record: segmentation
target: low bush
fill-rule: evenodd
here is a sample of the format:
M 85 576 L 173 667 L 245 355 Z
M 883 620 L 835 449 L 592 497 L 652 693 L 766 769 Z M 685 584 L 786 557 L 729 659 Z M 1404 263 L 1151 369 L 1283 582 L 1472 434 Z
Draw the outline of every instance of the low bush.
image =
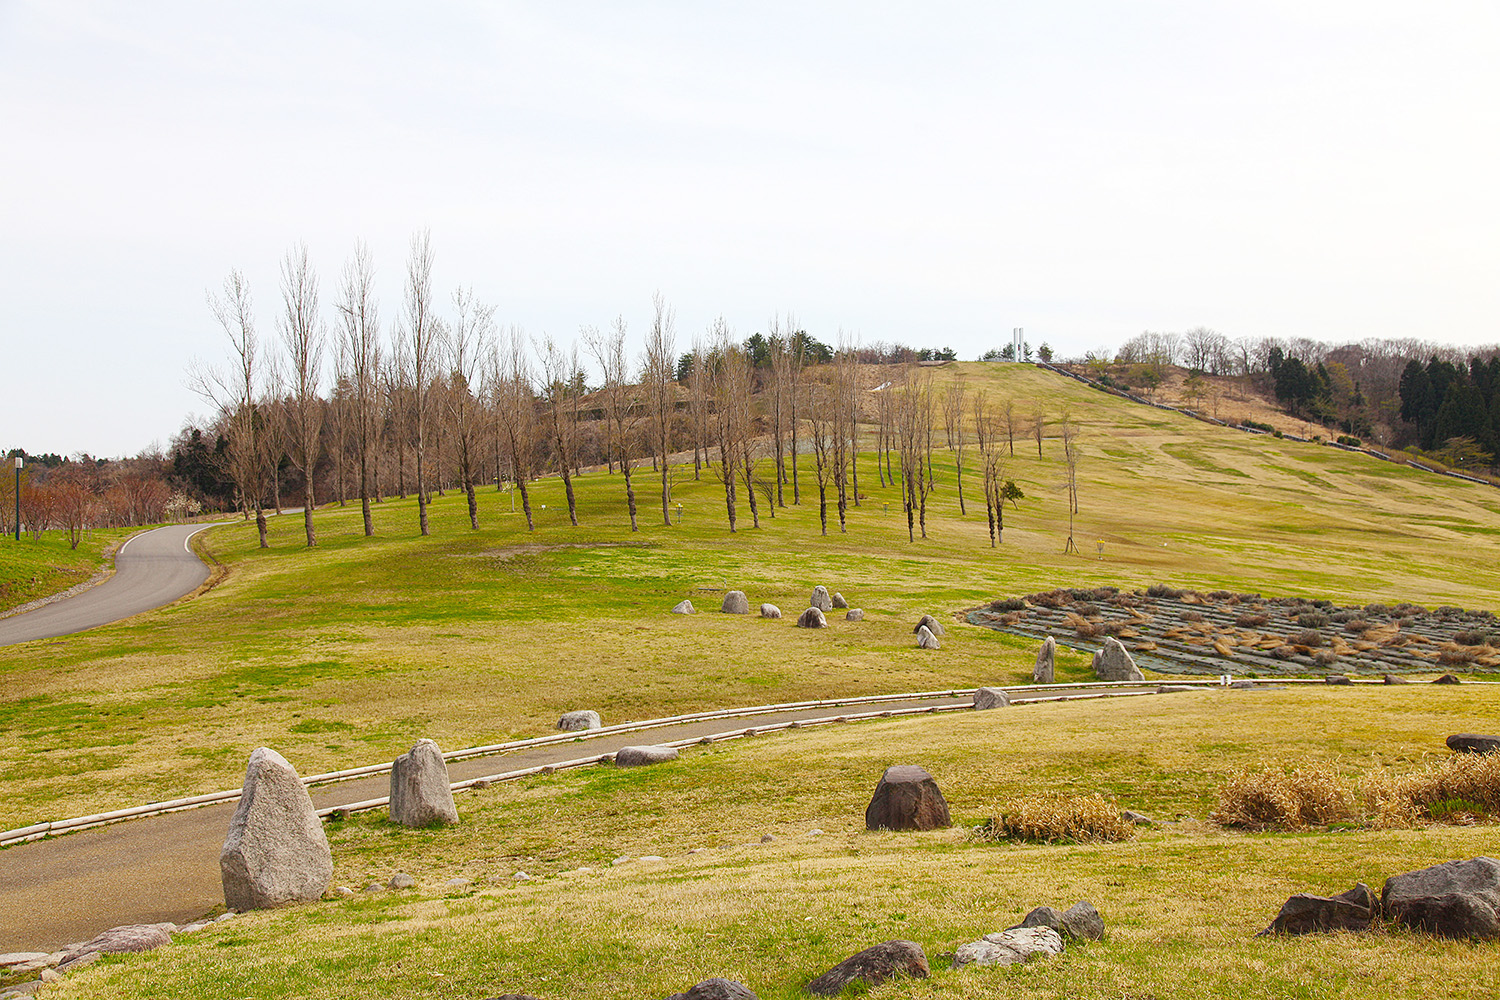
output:
M 1269 617 L 1263 614 L 1253 613 L 1248 612 L 1238 616 L 1235 621 L 1236 626 L 1242 628 L 1250 628 L 1262 626 L 1269 622 Z
M 1454 633 L 1453 640 L 1456 644 L 1467 646 L 1478 646 L 1491 645 L 1491 638 L 1488 633 L 1476 630 L 1465 630 Z
M 1175 600 L 1181 599 L 1183 595 L 1183 591 L 1158 582 L 1148 587 L 1146 593 L 1148 597 Z
M 1097 794 L 1090 796 L 1068 797 L 1057 795 L 1032 796 L 1004 801 L 996 815 L 972 831 L 977 839 L 994 841 L 1017 840 L 1046 843 L 1067 842 L 1079 843 L 1124 841 L 1134 838 L 1135 826 L 1123 819 L 1116 804 Z
M 1472 664 L 1479 656 L 1475 649 L 1466 647 L 1458 647 L 1441 650 L 1438 655 L 1439 662 L 1445 665 L 1459 665 Z
M 1391 615 L 1391 609 L 1385 605 L 1376 603 L 1372 603 L 1364 606 L 1363 610 L 1366 616 L 1379 616 L 1384 617 Z
M 1075 599 L 1072 591 L 1068 589 L 1055 589 L 1050 591 L 1036 593 L 1026 596 L 1025 601 L 1034 606 L 1044 607 L 1056 609 L 1072 605 Z
M 1289 642 L 1294 645 L 1312 647 L 1318 647 L 1324 645 L 1325 639 L 1322 633 L 1315 629 L 1305 629 L 1289 636 Z
M 1500 754 L 1478 754 L 1456 753 L 1418 772 L 1402 775 L 1395 775 L 1385 771 L 1370 772 L 1364 783 L 1366 805 L 1376 825 L 1384 827 L 1399 827 L 1417 825 L 1425 821 L 1451 821 L 1455 814 L 1484 815 L 1500 812 Z M 1464 808 L 1454 808 L 1458 802 L 1464 803 Z
M 1338 444 L 1357 448 L 1362 447 L 1363 443 L 1360 438 L 1349 435 L 1339 435 L 1336 440 Z
M 1361 618 L 1355 618 L 1344 622 L 1344 630 L 1352 634 L 1360 634 L 1367 630 L 1370 626 L 1368 622 Z
M 1243 771 L 1233 776 L 1219 789 L 1217 806 L 1210 817 L 1221 825 L 1253 830 L 1300 830 L 1331 823 L 1349 821 L 1355 818 L 1356 794 L 1332 768 L 1309 766 L 1290 771 L 1268 768 L 1258 771 Z
M 1296 618 L 1296 623 L 1305 628 L 1320 628 L 1329 624 L 1331 620 L 1330 616 L 1320 611 L 1311 611 L 1299 614 Z
M 1002 612 L 1021 611 L 1027 607 L 1025 600 L 1018 598 L 1006 598 L 992 601 L 990 605 L 990 610 Z
M 1319 649 L 1313 652 L 1312 657 L 1313 662 L 1316 666 L 1323 667 L 1333 666 L 1337 659 L 1337 655 L 1334 651 L 1327 649 Z
M 1180 616 L 1180 620 L 1188 622 L 1201 622 L 1205 620 L 1202 613 L 1195 611 L 1185 611 Z
M 1295 646 L 1283 644 L 1271 650 L 1271 655 L 1275 658 L 1283 660 L 1289 660 L 1298 654 Z

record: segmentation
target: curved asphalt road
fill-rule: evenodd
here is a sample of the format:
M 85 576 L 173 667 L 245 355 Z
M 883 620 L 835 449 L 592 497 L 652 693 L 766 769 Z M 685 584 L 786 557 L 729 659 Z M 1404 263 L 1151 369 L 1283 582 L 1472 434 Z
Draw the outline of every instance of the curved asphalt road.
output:
M 195 591 L 208 578 L 210 570 L 191 550 L 187 541 L 209 525 L 189 525 L 164 526 L 132 537 L 116 552 L 114 576 L 82 593 L 23 614 L 0 619 L 0 646 L 65 635 L 109 624 L 171 603 Z

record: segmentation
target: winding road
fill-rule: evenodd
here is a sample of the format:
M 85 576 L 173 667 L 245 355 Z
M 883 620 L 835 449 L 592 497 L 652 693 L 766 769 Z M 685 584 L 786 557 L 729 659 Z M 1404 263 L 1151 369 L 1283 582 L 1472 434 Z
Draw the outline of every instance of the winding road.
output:
M 210 569 L 190 550 L 190 538 L 210 525 L 191 524 L 164 526 L 132 537 L 115 553 L 115 575 L 78 595 L 48 604 L 33 611 L 0 619 L 0 646 L 71 634 L 109 624 L 169 604 L 193 592 L 209 578 Z

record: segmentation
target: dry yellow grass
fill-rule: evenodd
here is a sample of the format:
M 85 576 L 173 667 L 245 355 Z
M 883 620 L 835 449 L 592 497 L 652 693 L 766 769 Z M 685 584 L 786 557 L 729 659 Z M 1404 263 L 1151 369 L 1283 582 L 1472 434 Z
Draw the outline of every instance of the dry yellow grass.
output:
M 996 807 L 996 814 L 972 831 L 975 838 L 985 840 L 1019 840 L 1046 843 L 1083 843 L 1127 841 L 1136 834 L 1134 825 L 1122 819 L 1119 806 L 1097 794 L 1086 796 L 1037 795 L 1004 801 Z

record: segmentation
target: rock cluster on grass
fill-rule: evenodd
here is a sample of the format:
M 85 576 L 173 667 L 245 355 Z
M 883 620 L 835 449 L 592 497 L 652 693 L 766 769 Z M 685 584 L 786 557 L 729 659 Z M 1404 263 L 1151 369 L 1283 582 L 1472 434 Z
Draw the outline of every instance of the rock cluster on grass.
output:
M 859 622 L 864 620 L 864 613 L 862 609 L 854 608 L 846 610 L 845 620 L 852 622 Z
M 675 748 L 660 746 L 626 746 L 617 751 L 614 756 L 615 765 L 621 767 L 641 766 L 678 759 L 679 753 Z
M 717 977 L 700 982 L 684 992 L 674 994 L 664 1000 L 757 1000 L 756 994 L 741 983 L 723 978 Z
M 1449 735 L 1445 741 L 1447 746 L 1455 752 L 1484 754 L 1500 751 L 1500 736 L 1465 733 Z
M 1261 934 L 1303 934 L 1335 930 L 1364 931 L 1373 927 L 1381 916 L 1391 924 L 1451 939 L 1500 940 L 1500 861 L 1483 857 L 1452 861 L 1387 878 L 1379 899 L 1362 883 L 1332 898 L 1300 893 L 1289 898 L 1273 922 Z
M 898 765 L 886 768 L 865 811 L 866 830 L 931 830 L 952 826 L 948 806 L 933 776 L 923 767 L 912 765 Z
M 956 969 L 971 965 L 985 966 L 1023 963 L 1034 957 L 1061 954 L 1065 947 L 1061 935 L 1050 927 L 1034 926 L 987 934 L 979 940 L 961 945 L 956 951 L 952 963 L 952 968 Z
M 0 975 L 9 976 L 37 973 L 39 978 L 0 988 L 0 1000 L 31 995 L 48 983 L 56 982 L 68 973 L 89 966 L 104 955 L 148 951 L 170 944 L 174 935 L 191 934 L 220 921 L 235 918 L 235 913 L 229 912 L 211 920 L 207 919 L 180 926 L 170 922 L 118 926 L 105 931 L 86 942 L 71 943 L 54 952 L 23 952 L 0 954 Z
M 555 728 L 559 730 L 571 732 L 598 729 L 603 726 L 598 712 L 591 710 L 577 710 L 568 712 L 560 717 Z
M 848 609 L 849 605 L 841 593 L 835 591 L 831 596 L 831 609 Z
M 833 609 L 832 599 L 826 586 L 818 585 L 814 589 L 810 601 L 810 606 L 819 610 L 825 613 Z
M 1042 643 L 1037 654 L 1032 681 L 1037 684 L 1051 684 L 1055 682 L 1055 671 L 1056 641 L 1050 634 Z
M 802 611 L 797 620 L 796 625 L 802 628 L 827 628 L 827 621 L 823 611 L 815 606 Z
M 395 759 L 390 774 L 389 814 L 392 821 L 401 825 L 414 828 L 458 823 L 458 817 L 450 785 L 446 763 L 435 741 L 425 738 L 418 741 L 411 750 Z
M 842 961 L 807 984 L 807 992 L 830 997 L 839 994 L 846 986 L 857 981 L 867 986 L 874 986 L 896 976 L 928 978 L 930 971 L 925 953 L 917 943 L 905 940 L 890 940 L 863 950 Z
M 1103 939 L 1105 927 L 1102 917 L 1092 903 L 1082 899 L 1061 913 L 1051 906 L 1038 906 L 1029 911 L 1019 924 L 1010 929 L 1045 927 L 1055 931 L 1065 939 L 1083 941 L 1091 940 L 1098 941 Z
M 732 590 L 725 595 L 721 607 L 721 613 L 738 614 L 749 614 L 749 600 L 745 592 L 737 590 Z
M 779 607 L 773 604 L 767 603 L 762 603 L 759 610 L 761 618 L 770 619 L 779 619 L 783 616 Z
M 251 753 L 242 792 L 220 855 L 221 874 L 226 905 L 233 910 L 242 911 L 313 901 L 321 898 L 330 885 L 333 867 L 331 853 L 321 822 L 295 769 L 278 752 L 262 746 Z
M 917 647 L 924 649 L 939 649 L 941 645 L 937 636 L 925 626 L 919 626 L 916 633 L 917 639 Z
M 973 699 L 973 708 L 977 711 L 1009 706 L 1011 702 L 1008 692 L 1004 688 L 994 687 L 981 687 L 976 690 Z
M 1104 640 L 1103 648 L 1094 655 L 1092 664 L 1097 679 L 1105 681 L 1143 681 L 1144 677 L 1129 652 L 1119 640 L 1111 636 Z
M 913 634 L 919 634 L 922 628 L 926 628 L 936 637 L 940 639 L 946 636 L 946 632 L 944 627 L 937 619 L 930 615 L 924 613 L 912 629 Z
M 1302 893 L 1290 897 L 1267 928 L 1260 932 L 1260 936 L 1277 934 L 1296 935 L 1340 930 L 1355 931 L 1367 930 L 1380 913 L 1380 904 L 1369 887 L 1361 882 L 1350 889 L 1331 898 Z
M 672 608 L 672 613 L 677 614 L 691 615 L 696 613 L 692 601 L 685 599 Z

